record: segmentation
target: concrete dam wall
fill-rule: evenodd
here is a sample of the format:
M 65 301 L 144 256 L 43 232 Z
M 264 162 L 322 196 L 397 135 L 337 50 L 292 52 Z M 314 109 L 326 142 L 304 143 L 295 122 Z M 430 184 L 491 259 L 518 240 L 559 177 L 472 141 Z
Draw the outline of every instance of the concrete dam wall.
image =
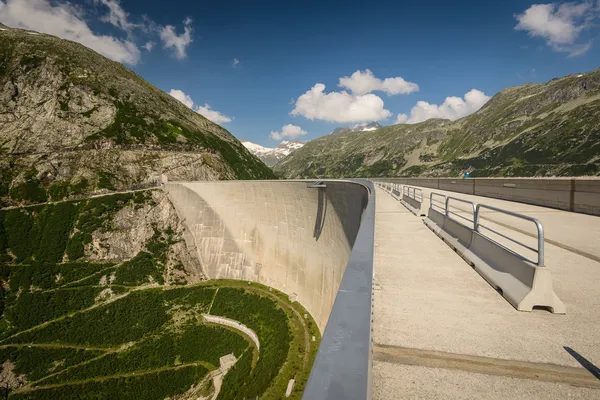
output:
M 196 251 L 204 272 L 210 279 L 230 279 L 254 281 L 270 286 L 290 295 L 291 299 L 298 301 L 311 313 L 323 333 L 332 308 L 360 226 L 363 213 L 369 200 L 369 190 L 363 185 L 347 181 L 326 181 L 324 188 L 307 188 L 313 181 L 223 181 L 219 182 L 170 182 L 165 184 L 165 189 L 183 221 L 186 229 L 186 241 L 189 248 Z

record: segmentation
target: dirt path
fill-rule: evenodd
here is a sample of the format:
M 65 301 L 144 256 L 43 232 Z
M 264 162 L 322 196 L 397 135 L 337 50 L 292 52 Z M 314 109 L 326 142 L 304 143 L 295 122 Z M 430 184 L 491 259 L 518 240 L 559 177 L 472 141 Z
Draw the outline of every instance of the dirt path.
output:
M 0 211 L 13 209 L 18 208 L 26 208 L 46 205 L 57 204 L 67 202 L 88 200 L 88 199 L 113 195 L 118 194 L 139 192 L 143 191 L 154 190 L 160 188 L 160 184 L 156 186 L 148 187 L 148 188 L 125 190 L 119 190 L 96 194 L 92 194 L 87 196 L 77 197 L 66 199 L 30 204 L 15 206 L 11 206 L 0 208 Z
M 176 370 L 191 366 L 202 366 L 210 370 L 213 366 L 208 363 L 202 362 L 183 364 L 171 367 L 163 367 L 156 369 L 139 371 L 128 373 L 118 374 L 82 380 L 46 385 L 34 386 L 36 387 L 27 386 L 14 391 L 14 393 L 20 393 L 52 388 L 62 387 L 93 382 L 100 382 L 113 379 L 117 379 L 127 377 L 136 377 L 172 370 Z
M 86 350 L 101 351 L 109 353 L 118 351 L 120 348 L 105 348 L 89 346 L 74 345 L 68 344 L 60 344 L 50 343 L 46 344 L 30 343 L 21 343 L 17 344 L 8 344 L 0 345 L 0 349 L 13 347 L 18 348 L 30 347 L 47 348 L 64 348 Z

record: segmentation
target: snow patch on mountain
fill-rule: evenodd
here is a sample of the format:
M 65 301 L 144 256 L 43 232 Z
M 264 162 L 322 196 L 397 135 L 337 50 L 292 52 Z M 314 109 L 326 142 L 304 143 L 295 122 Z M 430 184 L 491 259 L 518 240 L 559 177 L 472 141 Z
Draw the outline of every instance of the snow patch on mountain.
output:
M 287 156 L 292 152 L 304 146 L 305 142 L 293 141 L 282 141 L 276 148 L 269 148 L 247 141 L 243 141 L 242 144 L 252 153 L 258 157 L 268 166 L 272 166 Z
M 375 121 L 367 124 L 360 124 L 352 126 L 343 127 L 339 127 L 333 130 L 330 134 L 339 134 L 354 133 L 374 131 L 382 127 L 379 123 Z

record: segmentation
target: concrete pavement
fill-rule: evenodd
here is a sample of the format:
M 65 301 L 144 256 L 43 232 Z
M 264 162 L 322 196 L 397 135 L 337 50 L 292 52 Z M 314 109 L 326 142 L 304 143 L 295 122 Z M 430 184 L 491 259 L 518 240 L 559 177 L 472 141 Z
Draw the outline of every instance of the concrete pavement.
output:
M 557 246 L 547 245 L 546 264 L 553 274 L 555 291 L 567 307 L 567 315 L 554 315 L 541 310 L 527 313 L 517 311 L 415 216 L 390 195 L 378 188 L 375 241 L 374 315 L 374 346 L 373 399 L 407 398 L 600 398 L 600 381 L 581 367 L 575 357 L 583 357 L 596 366 L 600 364 L 600 338 L 597 333 L 600 322 L 600 262 Z M 594 246 L 583 246 L 549 221 L 548 236 L 586 250 L 591 254 L 600 253 Z M 519 205 L 521 211 L 530 215 L 528 208 L 536 206 Z M 493 205 L 501 200 L 486 199 L 486 203 Z M 550 210 L 541 208 L 537 217 Z

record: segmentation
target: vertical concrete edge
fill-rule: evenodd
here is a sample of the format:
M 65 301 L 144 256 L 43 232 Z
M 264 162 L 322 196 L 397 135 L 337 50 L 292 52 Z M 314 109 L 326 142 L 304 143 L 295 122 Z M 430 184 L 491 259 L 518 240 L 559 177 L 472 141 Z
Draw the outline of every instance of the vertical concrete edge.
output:
M 329 399 L 370 400 L 372 381 L 372 296 L 375 214 L 375 192 L 373 183 L 363 180 L 354 180 L 348 183 L 361 185 L 365 188 L 368 201 L 362 217 L 360 227 L 346 268 L 312 369 L 302 399 L 310 400 Z

